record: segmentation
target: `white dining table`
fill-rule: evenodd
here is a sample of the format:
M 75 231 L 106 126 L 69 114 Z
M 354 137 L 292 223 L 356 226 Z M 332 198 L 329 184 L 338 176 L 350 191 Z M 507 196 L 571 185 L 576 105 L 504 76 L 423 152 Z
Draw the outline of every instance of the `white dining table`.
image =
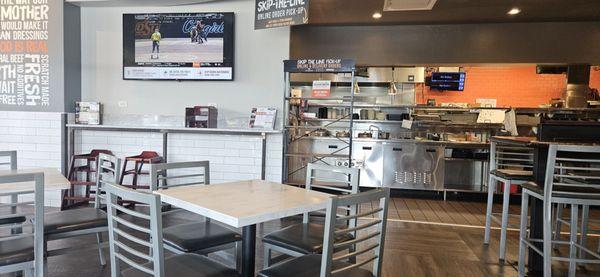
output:
M 316 211 L 326 208 L 327 201 L 333 195 L 287 185 L 261 180 L 249 180 L 210 185 L 184 186 L 155 191 L 154 193 L 161 196 L 161 201 L 237 228 L 242 228 L 242 276 L 255 276 L 256 224 L 308 212 Z
M 44 191 L 53 191 L 66 189 L 70 189 L 70 183 L 68 179 L 60 173 L 57 169 L 53 168 L 30 168 L 28 169 L 6 170 L 0 170 L 0 176 L 4 176 L 18 174 L 37 173 L 41 172 L 44 173 Z M 18 183 L 8 183 L 0 184 L 0 193 L 7 194 L 20 192 L 27 191 L 31 191 L 34 187 L 33 182 L 22 182 Z

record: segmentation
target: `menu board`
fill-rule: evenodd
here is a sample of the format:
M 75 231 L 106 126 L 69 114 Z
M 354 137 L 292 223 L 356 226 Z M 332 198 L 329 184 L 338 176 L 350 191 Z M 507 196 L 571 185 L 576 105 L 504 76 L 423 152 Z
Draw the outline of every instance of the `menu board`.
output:
M 442 72 L 437 72 L 432 74 L 431 79 L 430 86 L 432 89 L 443 90 L 447 90 L 462 91 L 464 90 L 466 75 L 464 72 L 450 72 L 446 73 Z
M 41 108 L 50 106 L 50 57 L 48 48 L 49 30 L 50 5 L 48 0 L 0 0 L 0 107 L 16 107 Z

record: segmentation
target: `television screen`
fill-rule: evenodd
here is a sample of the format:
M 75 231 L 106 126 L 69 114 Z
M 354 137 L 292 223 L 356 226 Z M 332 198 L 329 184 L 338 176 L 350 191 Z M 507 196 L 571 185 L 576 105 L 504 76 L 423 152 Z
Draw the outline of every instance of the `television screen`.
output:
M 463 91 L 464 89 L 465 81 L 466 77 L 466 73 L 462 72 L 436 72 L 432 74 L 429 84 L 431 89 L 440 90 L 444 90 Z
M 123 14 L 123 78 L 127 80 L 233 80 L 234 48 L 234 13 L 159 13 L 157 14 Z

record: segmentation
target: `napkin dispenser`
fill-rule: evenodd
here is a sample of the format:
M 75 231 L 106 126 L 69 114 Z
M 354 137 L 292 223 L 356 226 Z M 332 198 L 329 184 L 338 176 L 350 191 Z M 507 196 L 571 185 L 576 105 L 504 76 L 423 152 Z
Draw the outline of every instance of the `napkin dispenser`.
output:
M 212 106 L 194 106 L 196 107 L 186 108 L 185 122 L 185 126 L 191 128 L 217 128 L 218 109 Z

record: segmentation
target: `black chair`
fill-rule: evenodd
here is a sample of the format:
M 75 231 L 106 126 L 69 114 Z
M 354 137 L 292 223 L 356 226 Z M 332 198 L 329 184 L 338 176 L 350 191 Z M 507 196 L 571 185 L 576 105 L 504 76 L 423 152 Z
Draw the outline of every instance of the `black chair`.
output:
M 7 207 L 9 212 L 0 214 L 0 218 L 4 219 L 18 217 L 24 217 L 32 220 L 25 220 L 18 222 L 10 222 L 0 223 L 0 230 L 3 234 L 0 240 L 0 274 L 19 272 L 23 272 L 23 276 L 43 276 L 43 260 L 44 247 L 43 243 L 44 199 L 44 173 L 31 173 L 29 174 L 8 174 L 0 175 L 0 191 L 3 191 L 4 187 L 12 183 L 33 182 L 35 187 L 29 191 L 5 191 L 0 193 L 0 197 L 9 196 L 17 201 L 0 204 L 0 207 Z M 31 210 L 32 207 L 34 212 L 27 212 L 17 211 L 17 207 Z M 25 200 L 32 194 L 33 201 Z
M 324 225 L 317 223 L 309 222 L 309 213 L 303 214 L 303 223 L 299 224 L 295 224 L 269 234 L 263 238 L 264 250 L 264 268 L 269 267 L 272 263 L 272 252 L 275 251 L 289 256 L 296 257 L 308 254 L 321 253 L 323 245 L 323 241 Z M 358 193 L 359 187 L 359 170 L 356 168 L 349 168 L 309 163 L 307 166 L 306 190 L 311 190 L 316 189 L 331 193 L 354 194 Z M 336 235 L 336 241 L 347 241 L 353 238 L 352 233 L 340 233 Z M 347 213 L 356 214 L 358 207 L 339 207 Z M 356 224 L 356 220 L 351 220 L 345 223 L 352 226 Z
M 108 227 L 107 216 L 103 209 L 102 200 L 104 199 L 103 190 L 104 185 L 108 182 L 116 182 L 118 179 L 121 160 L 113 156 L 105 154 L 99 154 L 97 162 L 97 170 L 94 207 L 67 210 L 45 214 L 44 231 L 44 239 L 46 246 L 48 241 L 75 237 L 85 235 L 90 235 L 95 234 L 97 239 L 97 246 L 92 247 L 98 249 L 99 253 L 100 265 L 106 264 L 103 252 L 102 232 L 108 232 Z M 63 248 L 50 250 L 46 249 L 48 256 L 54 256 L 68 253 L 75 249 L 79 250 L 90 249 L 91 247 L 75 247 Z
M 363 193 L 330 198 L 328 203 L 325 226 L 325 232 L 323 254 L 311 254 L 298 257 L 265 269 L 258 274 L 262 277 L 306 277 L 319 276 L 372 277 L 380 277 L 383 259 L 387 212 L 389 197 L 389 188 L 382 188 Z M 379 207 L 370 211 L 341 218 L 336 215 L 338 209 L 342 207 L 370 203 L 374 201 L 379 201 Z M 363 223 L 354 227 L 338 230 L 336 226 L 336 221 L 342 221 L 350 218 L 360 219 Z M 355 231 L 359 234 L 354 239 L 344 242 L 336 242 L 336 235 Z M 361 267 L 373 261 L 372 272 Z M 345 262 L 352 257 L 359 261 L 355 263 Z M 338 249 L 354 249 L 347 253 Z M 373 215 L 373 218 L 364 218 Z
M 161 202 L 159 196 L 146 192 L 133 190 L 114 184 L 110 184 L 106 187 L 108 202 L 108 213 L 111 268 L 111 276 L 115 277 L 119 276 L 128 277 L 146 276 L 150 275 L 162 277 L 167 276 L 179 277 L 194 276 L 201 277 L 205 276 L 216 277 L 240 276 L 236 270 L 227 267 L 206 257 L 196 254 L 179 254 L 165 258 L 163 254 Z M 133 201 L 149 207 L 149 213 L 132 210 L 125 207 L 120 199 Z M 121 263 L 128 264 L 130 268 L 121 271 Z
M 168 250 L 179 254 L 190 253 L 207 254 L 223 250 L 234 248 L 235 252 L 236 267 L 239 269 L 241 256 L 241 235 L 238 233 L 223 226 L 206 219 L 206 220 L 167 227 L 163 231 L 163 235 L 164 247 Z M 208 161 L 193 161 L 191 162 L 184 162 L 153 164 L 150 165 L 150 181 L 152 191 L 159 189 L 167 189 L 180 186 L 201 185 L 210 185 L 210 167 Z M 171 207 L 173 209 L 162 213 L 166 216 L 176 216 L 176 213 L 188 213 L 176 207 Z

